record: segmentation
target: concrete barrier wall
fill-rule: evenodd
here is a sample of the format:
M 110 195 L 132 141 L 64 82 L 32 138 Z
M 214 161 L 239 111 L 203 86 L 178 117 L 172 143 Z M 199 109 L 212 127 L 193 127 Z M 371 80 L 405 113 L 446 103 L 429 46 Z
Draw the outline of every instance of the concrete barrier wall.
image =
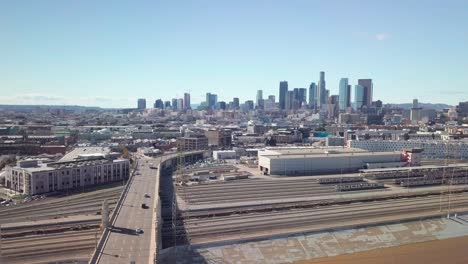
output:
M 178 159 L 180 155 L 174 154 L 161 158 L 160 165 L 158 166 L 156 190 L 155 191 L 156 194 L 153 219 L 155 219 L 152 232 L 151 233 L 152 236 L 151 241 L 152 245 L 151 246 L 151 252 L 150 256 L 153 256 L 153 260 L 148 263 L 154 263 L 154 264 L 158 263 L 159 252 L 162 248 L 162 223 L 161 208 L 161 204 L 159 196 L 159 181 L 161 176 L 161 172 L 162 168 L 169 166 L 173 166 L 176 162 L 177 163 L 176 159 Z M 203 151 L 196 151 L 194 152 L 190 152 L 182 153 L 183 157 L 198 154 L 203 154 L 203 157 L 211 156 Z
M 150 258 L 148 263 L 157 263 L 161 242 L 161 228 L 162 224 L 161 213 L 161 204 L 159 194 L 160 177 L 161 173 L 161 168 L 164 166 L 165 162 L 160 162 L 156 175 L 155 195 L 154 200 L 153 217 L 151 235 L 151 246 L 150 251 L 151 249 L 150 255 L 149 253 Z

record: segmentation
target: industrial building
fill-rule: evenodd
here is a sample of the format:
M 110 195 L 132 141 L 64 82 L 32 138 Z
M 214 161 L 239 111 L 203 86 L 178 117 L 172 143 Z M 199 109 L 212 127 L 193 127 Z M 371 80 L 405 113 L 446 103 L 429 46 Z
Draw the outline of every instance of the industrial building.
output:
M 224 150 L 222 151 L 213 151 L 213 158 L 214 160 L 231 159 L 236 159 L 238 155 L 237 154 L 235 150 Z
M 129 177 L 130 164 L 128 159 L 112 159 L 98 158 L 70 161 L 63 161 L 48 163 L 43 163 L 37 160 L 31 160 L 19 161 L 16 166 L 7 168 L 5 180 L 5 187 L 26 195 L 33 195 L 37 194 L 78 188 L 126 179 Z
M 179 151 L 184 151 L 203 150 L 208 149 L 208 138 L 203 135 L 199 135 L 195 134 L 189 136 L 181 137 L 177 139 L 177 147 Z
M 369 152 L 365 150 L 354 148 L 300 148 L 269 148 L 258 152 L 258 160 L 259 168 L 264 174 L 289 176 L 290 175 L 307 175 L 356 172 L 360 169 L 371 167 L 372 168 L 399 167 L 408 165 L 408 155 L 398 151 L 390 152 Z M 417 162 L 419 159 L 412 157 L 413 161 Z
M 365 149 L 369 151 L 401 151 L 407 148 L 418 148 L 423 149 L 422 156 L 428 158 L 449 158 L 464 159 L 468 158 L 468 140 L 393 140 L 347 140 L 347 147 Z

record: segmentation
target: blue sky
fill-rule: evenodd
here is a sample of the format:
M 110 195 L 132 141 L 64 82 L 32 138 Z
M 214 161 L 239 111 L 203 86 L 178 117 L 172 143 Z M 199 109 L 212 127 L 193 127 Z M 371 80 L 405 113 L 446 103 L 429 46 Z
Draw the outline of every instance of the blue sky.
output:
M 158 98 L 169 99 L 182 96 L 184 92 L 190 91 L 194 103 L 202 101 L 206 92 L 217 93 L 220 100 L 228 101 L 238 96 L 242 101 L 255 98 L 257 88 L 264 90 L 264 95 L 278 94 L 279 81 L 287 79 L 290 88 L 305 87 L 319 78 L 319 71 L 326 71 L 327 86 L 333 95 L 337 93 L 340 77 L 348 77 L 353 85 L 361 78 L 374 78 L 374 97 L 385 102 L 409 102 L 416 97 L 421 101 L 454 104 L 468 99 L 468 1 L 372 0 L 273 0 L 257 1 L 253 0 L 133 1 L 83 1 L 16 0 L 0 2 L 0 104 L 74 104 L 110 107 L 132 107 L 136 105 L 136 98 L 142 97 L 151 102 Z

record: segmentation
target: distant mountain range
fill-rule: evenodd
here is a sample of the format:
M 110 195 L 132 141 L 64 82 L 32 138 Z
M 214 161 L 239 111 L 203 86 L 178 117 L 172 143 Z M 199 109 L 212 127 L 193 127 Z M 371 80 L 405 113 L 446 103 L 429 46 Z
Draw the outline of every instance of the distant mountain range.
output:
M 0 110 L 7 110 L 24 111 L 28 111 L 44 109 L 58 109 L 69 110 L 78 111 L 93 110 L 97 110 L 102 109 L 104 108 L 96 107 L 81 106 L 75 105 L 0 105 Z
M 446 109 L 452 107 L 451 105 L 437 103 L 433 104 L 434 103 L 419 103 L 419 107 L 423 108 L 424 109 L 430 109 L 441 110 Z M 408 109 L 412 108 L 412 103 L 395 104 L 391 103 L 390 104 L 391 106 L 399 108 Z

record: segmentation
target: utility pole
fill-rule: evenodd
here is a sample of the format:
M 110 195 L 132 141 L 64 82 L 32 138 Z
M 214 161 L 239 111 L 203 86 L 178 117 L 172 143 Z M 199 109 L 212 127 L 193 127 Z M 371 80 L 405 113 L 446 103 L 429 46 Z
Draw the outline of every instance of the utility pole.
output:
M 101 230 L 105 230 L 108 227 L 109 223 L 109 208 L 107 199 L 106 198 L 103 202 L 101 212 L 102 219 L 101 222 Z

